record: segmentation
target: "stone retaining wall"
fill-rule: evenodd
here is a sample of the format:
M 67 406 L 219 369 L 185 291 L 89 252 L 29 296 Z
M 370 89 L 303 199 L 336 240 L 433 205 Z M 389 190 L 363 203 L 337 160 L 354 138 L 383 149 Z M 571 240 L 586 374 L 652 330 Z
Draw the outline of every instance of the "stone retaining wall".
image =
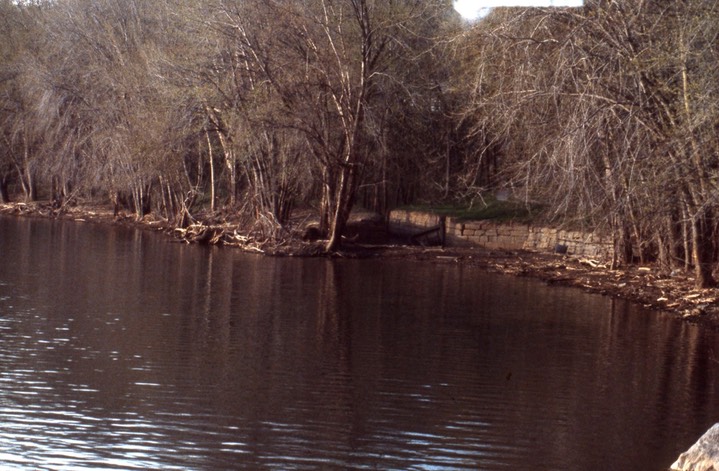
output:
M 488 220 L 468 221 L 445 217 L 446 243 L 450 245 L 475 245 L 495 249 L 554 251 L 557 245 L 566 245 L 568 254 L 610 260 L 613 249 L 611 238 L 596 234 L 577 231 L 570 231 L 548 227 L 541 227 L 512 222 L 500 223 Z M 408 236 L 440 225 L 442 217 L 429 212 L 398 210 L 394 210 L 389 213 L 388 229 L 391 234 Z

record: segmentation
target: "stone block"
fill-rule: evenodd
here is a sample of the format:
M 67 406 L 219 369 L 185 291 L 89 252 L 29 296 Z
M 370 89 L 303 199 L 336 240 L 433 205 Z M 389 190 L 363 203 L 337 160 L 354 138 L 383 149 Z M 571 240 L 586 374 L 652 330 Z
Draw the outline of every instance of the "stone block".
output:
M 671 470 L 678 471 L 713 471 L 719 469 L 719 423 L 712 426 L 690 449 L 680 455 L 676 462 L 672 464 Z

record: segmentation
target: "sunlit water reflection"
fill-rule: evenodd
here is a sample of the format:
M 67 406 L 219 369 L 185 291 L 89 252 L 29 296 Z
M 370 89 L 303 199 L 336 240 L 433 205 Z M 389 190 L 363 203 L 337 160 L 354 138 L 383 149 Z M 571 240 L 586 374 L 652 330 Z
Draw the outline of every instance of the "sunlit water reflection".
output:
M 411 470 L 493 469 L 662 470 L 718 418 L 716 335 L 618 301 L 520 279 L 499 277 L 459 265 L 370 260 L 279 259 L 248 256 L 233 251 L 175 244 L 155 234 L 86 224 L 0 218 L 0 461 L 3 469 L 71 470 L 90 469 L 171 469 L 194 470 L 249 469 L 384 469 Z

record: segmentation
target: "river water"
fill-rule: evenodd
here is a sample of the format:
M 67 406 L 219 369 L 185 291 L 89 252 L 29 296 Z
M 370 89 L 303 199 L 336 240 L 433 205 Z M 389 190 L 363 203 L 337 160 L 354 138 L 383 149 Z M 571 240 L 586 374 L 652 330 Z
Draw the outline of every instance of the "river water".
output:
M 663 470 L 719 417 L 718 335 L 621 301 L 527 280 L 491 275 L 473 267 L 405 261 L 264 258 L 227 249 L 187 246 L 148 232 L 84 223 L 0 217 L 0 469 L 65 470 L 104 469 L 251 470 L 377 469 L 386 470 Z

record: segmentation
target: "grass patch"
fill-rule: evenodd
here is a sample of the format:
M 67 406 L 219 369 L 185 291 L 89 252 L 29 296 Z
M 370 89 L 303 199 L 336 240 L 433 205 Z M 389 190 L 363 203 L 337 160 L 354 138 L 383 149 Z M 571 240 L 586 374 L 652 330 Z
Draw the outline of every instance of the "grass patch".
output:
M 485 220 L 530 222 L 538 218 L 541 213 L 541 206 L 536 204 L 530 205 L 515 201 L 510 201 L 486 200 L 486 204 L 477 204 L 473 206 L 441 205 L 415 205 L 401 208 L 405 210 L 429 212 L 462 220 Z

